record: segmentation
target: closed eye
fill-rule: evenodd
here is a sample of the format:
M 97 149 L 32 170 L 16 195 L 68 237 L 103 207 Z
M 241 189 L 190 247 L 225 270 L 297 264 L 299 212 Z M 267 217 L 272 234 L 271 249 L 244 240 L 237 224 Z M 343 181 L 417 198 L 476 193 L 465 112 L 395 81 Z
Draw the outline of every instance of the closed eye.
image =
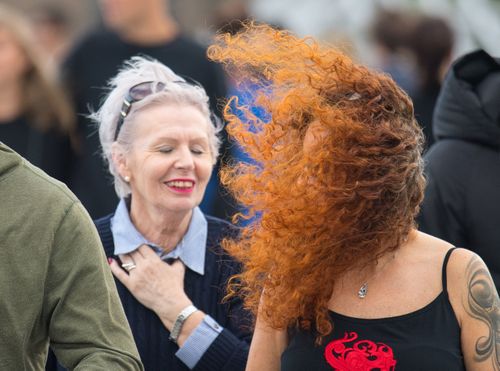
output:
M 191 148 L 191 152 L 194 154 L 199 155 L 201 155 L 207 152 L 202 148 Z
M 164 153 L 170 153 L 174 150 L 170 147 L 161 147 L 160 149 L 159 147 L 159 152 Z

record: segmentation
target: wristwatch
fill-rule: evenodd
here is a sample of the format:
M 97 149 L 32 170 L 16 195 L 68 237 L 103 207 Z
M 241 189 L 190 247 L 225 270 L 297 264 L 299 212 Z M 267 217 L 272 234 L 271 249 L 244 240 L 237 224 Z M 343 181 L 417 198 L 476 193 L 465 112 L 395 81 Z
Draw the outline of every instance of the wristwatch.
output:
M 190 315 L 191 315 L 198 310 L 194 305 L 189 305 L 181 311 L 177 317 L 175 322 L 170 333 L 169 340 L 170 340 L 176 343 L 180 334 L 182 327 L 184 323 Z

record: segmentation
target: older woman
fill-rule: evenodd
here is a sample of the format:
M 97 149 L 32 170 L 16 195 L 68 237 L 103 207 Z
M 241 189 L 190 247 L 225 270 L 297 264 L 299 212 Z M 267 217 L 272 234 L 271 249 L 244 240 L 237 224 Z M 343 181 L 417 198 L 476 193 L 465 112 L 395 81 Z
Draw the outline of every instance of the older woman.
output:
M 212 122 L 206 93 L 200 86 L 189 83 L 157 61 L 136 57 L 129 61 L 110 83 L 111 90 L 99 111 L 92 116 L 100 124 L 99 133 L 104 156 L 108 163 L 120 201 L 114 214 L 97 220 L 96 224 L 109 260 L 111 269 L 117 280 L 118 290 L 146 370 L 179 370 L 196 369 L 219 370 L 236 370 L 245 368 L 250 334 L 244 324 L 246 316 L 239 301 L 222 302 L 228 278 L 238 272 L 238 265 L 226 255 L 219 244 L 227 236 L 235 236 L 235 230 L 226 222 L 203 214 L 198 207 L 201 202 L 217 156 L 220 142 L 216 134 L 221 129 Z
M 209 56 L 242 72 L 245 78 L 260 85 L 252 104 L 241 108 L 254 123 L 257 133 L 248 132 L 248 120 L 228 114 L 230 132 L 256 161 L 258 165 L 240 165 L 227 171 L 225 177 L 238 199 L 254 213 L 261 212 L 261 217 L 243 229 L 241 239 L 232 243 L 229 250 L 244 263 L 244 269 L 232 289 L 239 290 L 258 317 L 249 356 L 247 370 L 496 370 L 500 368 L 499 325 L 499 297 L 486 266 L 478 256 L 466 249 L 455 249 L 447 243 L 416 230 L 414 219 L 422 199 L 424 184 L 421 154 L 423 138 L 408 97 L 389 77 L 353 63 L 348 57 L 329 47 L 263 26 L 250 26 L 235 36 L 222 35 L 209 50 Z M 268 123 L 259 123 L 251 111 L 254 105 L 263 107 L 272 115 Z

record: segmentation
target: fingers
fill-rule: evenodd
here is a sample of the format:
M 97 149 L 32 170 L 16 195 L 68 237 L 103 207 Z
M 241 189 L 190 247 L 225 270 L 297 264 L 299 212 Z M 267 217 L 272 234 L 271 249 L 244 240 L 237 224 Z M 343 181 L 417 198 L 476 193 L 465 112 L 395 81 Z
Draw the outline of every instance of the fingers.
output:
M 156 253 L 149 246 L 145 245 L 141 245 L 139 248 L 127 254 L 120 254 L 119 256 L 121 263 L 121 267 L 125 270 L 130 274 L 132 270 L 136 269 L 140 266 L 144 266 L 147 261 L 154 262 L 156 259 L 159 263 L 161 260 Z
M 127 254 L 136 264 L 140 264 L 140 262 L 144 260 L 144 258 L 141 253 L 138 252 L 138 250 L 135 250 Z
M 131 255 L 132 254 L 119 254 L 118 256 L 123 266 L 123 264 L 126 264 L 134 263 L 136 262 Z
M 157 254 L 150 246 L 143 244 L 137 249 L 128 254 L 137 263 L 145 259 L 155 260 L 159 258 Z
M 122 283 L 128 288 L 130 278 L 128 274 L 120 267 L 116 260 L 112 258 L 108 258 L 108 262 L 111 270 L 114 276 Z
M 163 263 L 161 258 L 147 245 L 141 245 L 138 249 L 126 254 L 122 254 L 118 255 L 121 262 L 121 269 L 126 271 L 125 275 L 130 276 L 134 270 L 134 273 L 141 273 L 140 271 L 147 267 L 151 268 L 154 264 L 159 262 Z M 185 272 L 185 266 L 180 259 L 173 259 L 164 266 L 162 264 L 162 269 L 177 275 L 184 276 Z M 120 264 L 115 261 L 116 267 L 119 268 Z M 113 272 L 118 278 L 118 274 Z
M 144 244 L 140 246 L 136 251 L 141 254 L 141 256 L 147 259 L 147 258 L 158 257 L 157 253 L 149 246 Z
M 134 260 L 130 254 L 120 254 L 119 256 L 121 263 L 121 267 L 130 274 L 131 271 L 137 268 L 137 264 L 135 258 Z

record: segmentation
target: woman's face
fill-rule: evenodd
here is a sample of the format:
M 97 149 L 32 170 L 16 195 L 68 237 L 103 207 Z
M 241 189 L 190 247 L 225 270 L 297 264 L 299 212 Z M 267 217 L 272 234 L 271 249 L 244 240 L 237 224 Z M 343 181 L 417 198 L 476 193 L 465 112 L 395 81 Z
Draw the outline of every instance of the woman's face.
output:
M 13 36 L 6 28 L 0 25 L 0 86 L 8 83 L 9 84 L 16 81 L 20 81 L 28 68 L 28 61 L 22 49 Z
M 123 160 L 119 167 L 122 177 L 129 176 L 133 202 L 137 207 L 151 209 L 151 207 L 164 211 L 182 212 L 191 210 L 201 202 L 212 171 L 212 158 L 207 125 L 211 124 L 196 107 L 169 104 L 148 107 L 136 113 L 132 119 L 134 120 L 132 150 L 123 156 Z

